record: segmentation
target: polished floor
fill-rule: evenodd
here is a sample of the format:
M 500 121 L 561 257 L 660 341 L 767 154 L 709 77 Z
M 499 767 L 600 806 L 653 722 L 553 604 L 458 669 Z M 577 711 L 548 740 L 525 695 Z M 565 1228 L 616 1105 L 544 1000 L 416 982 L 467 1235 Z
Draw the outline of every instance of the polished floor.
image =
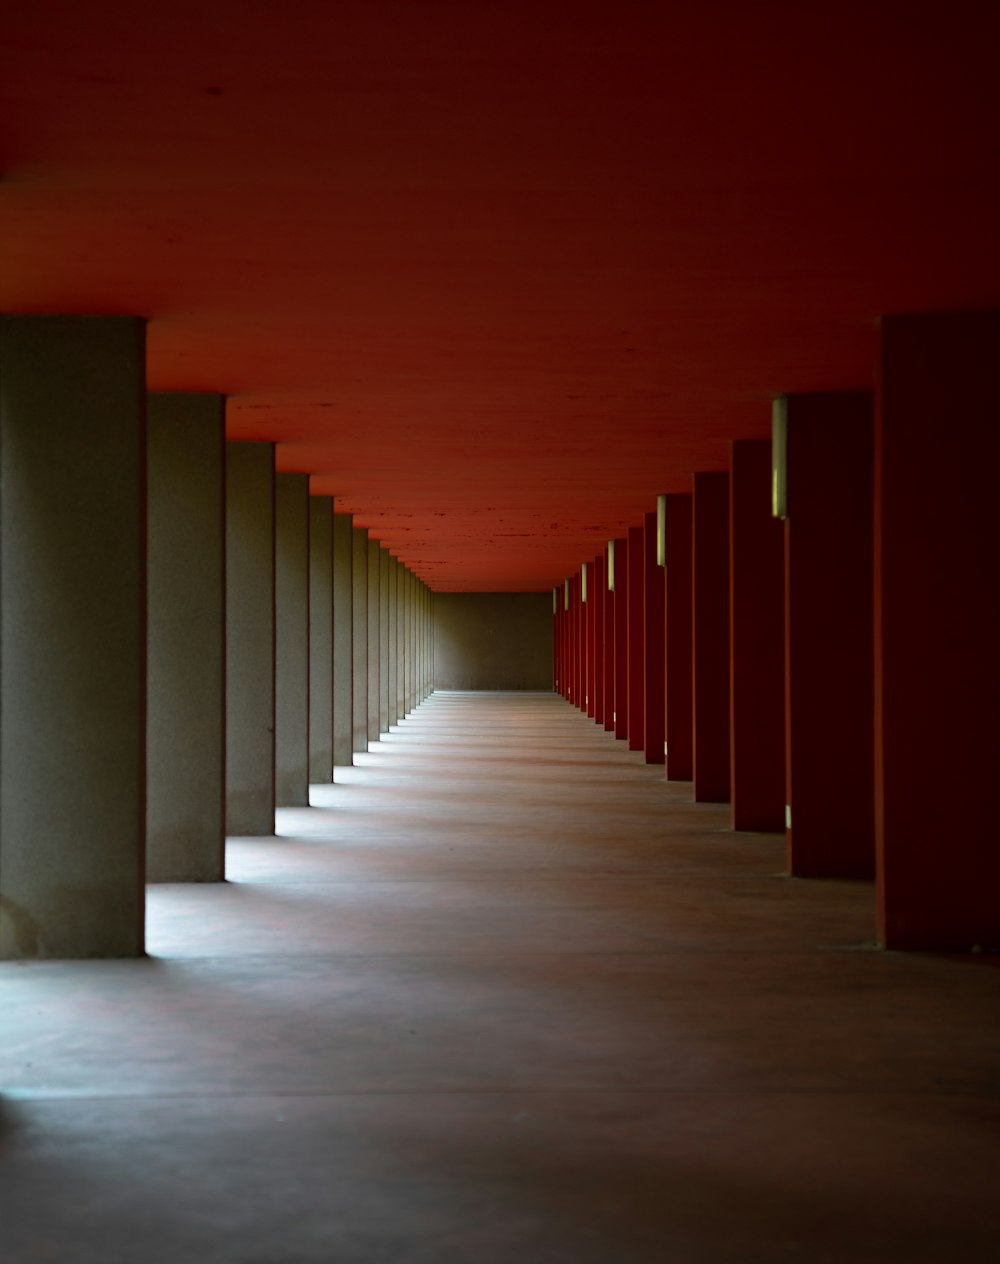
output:
M 279 813 L 279 837 L 231 840 L 226 885 L 150 888 L 147 961 L 0 963 L 0 1258 L 7 1264 L 692 1264 L 948 1262 L 1000 1258 L 1000 973 L 997 958 L 887 954 L 873 949 L 873 892 L 865 885 L 786 879 L 780 837 L 731 833 L 726 808 L 690 803 L 690 785 L 670 784 L 559 698 L 537 694 L 436 694 L 304 809 Z

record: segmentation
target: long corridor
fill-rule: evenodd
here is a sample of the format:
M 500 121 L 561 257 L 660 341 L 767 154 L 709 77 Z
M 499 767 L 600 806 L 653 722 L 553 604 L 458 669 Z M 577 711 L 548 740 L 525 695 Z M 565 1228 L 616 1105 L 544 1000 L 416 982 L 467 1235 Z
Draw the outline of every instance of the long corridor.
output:
M 1000 1251 L 997 1170 L 1000 1105 L 1000 994 L 997 958 L 885 954 L 873 948 L 873 889 L 865 884 L 788 880 L 782 837 L 732 833 L 726 807 L 692 803 L 689 784 L 672 783 L 554 694 L 435 694 L 328 786 L 313 786 L 311 808 L 279 812 L 279 836 L 229 840 L 226 884 L 150 887 L 147 960 L 2 962 L 0 1254 L 5 1264 L 754 1264 L 775 1261 L 926 1264 L 990 1258 Z

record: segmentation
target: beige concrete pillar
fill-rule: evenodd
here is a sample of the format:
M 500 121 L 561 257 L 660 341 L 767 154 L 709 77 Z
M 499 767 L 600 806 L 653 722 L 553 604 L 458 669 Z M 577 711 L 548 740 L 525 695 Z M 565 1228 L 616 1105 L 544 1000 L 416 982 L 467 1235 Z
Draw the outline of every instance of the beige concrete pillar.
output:
M 400 599 L 401 603 L 402 650 L 403 676 L 402 717 L 406 718 L 411 708 L 412 684 L 412 675 L 411 600 L 411 575 L 408 568 L 404 568 L 401 578 L 402 584 Z
M 415 578 L 414 585 L 415 619 L 415 689 L 414 706 L 419 706 L 422 696 L 423 672 L 423 646 L 422 591 L 421 581 Z
M 367 735 L 369 741 L 377 741 L 379 737 L 379 676 L 380 610 L 379 602 L 380 578 L 380 546 L 378 540 L 369 537 L 368 544 L 367 599 L 368 603 L 368 686 Z
M 333 501 L 331 496 L 312 496 L 309 504 L 309 782 L 317 784 L 331 783 L 333 779 L 333 617 L 332 605 L 333 587 Z
M 416 618 L 417 618 L 416 635 L 417 665 L 416 676 L 417 693 L 412 705 L 419 707 L 424 697 L 424 586 L 418 578 L 415 582 Z
M 424 660 L 424 698 L 428 697 L 433 687 L 432 675 L 433 653 L 433 646 L 432 595 L 430 590 L 425 584 L 424 589 L 424 643 L 425 647 Z
M 402 598 L 404 589 L 405 569 L 402 563 L 397 560 L 395 586 L 396 634 L 395 641 L 396 663 L 396 692 L 395 711 L 397 724 L 404 716 L 403 695 L 405 684 L 405 671 L 403 655 L 403 649 L 405 629 Z
M 388 575 L 389 563 L 388 550 L 383 545 L 379 553 L 379 605 L 380 617 L 379 640 L 379 734 L 388 732 L 389 724 L 389 583 Z
M 428 639 L 427 687 L 429 696 L 434 692 L 434 649 L 435 643 L 434 604 L 434 592 L 428 588 L 427 599 Z
M 433 636 L 434 631 L 433 616 L 433 593 L 425 584 L 425 698 L 433 692 Z
M 333 765 L 350 766 L 353 762 L 353 595 L 352 590 L 353 554 L 352 515 L 334 512 L 333 524 Z
M 397 725 L 405 716 L 405 685 L 406 681 L 404 649 L 405 645 L 405 607 L 404 603 L 406 568 L 401 562 L 397 562 L 396 589 L 396 645 L 397 667 L 396 690 L 396 721 Z
M 309 477 L 305 474 L 281 473 L 276 476 L 275 522 L 276 570 L 276 680 L 275 789 L 277 806 L 308 806 L 309 719 Z
M 426 637 L 425 614 L 425 589 L 423 583 L 418 580 L 417 594 L 418 598 L 418 638 L 419 660 L 418 691 L 417 704 L 424 700 L 425 694 L 426 664 Z
M 406 713 L 406 665 L 403 659 L 403 647 L 406 641 L 406 621 L 403 609 L 403 583 L 406 579 L 406 568 L 401 561 L 396 561 L 396 724 Z
M 411 662 L 412 666 L 408 699 L 408 712 L 412 712 L 417 704 L 418 689 L 419 657 L 417 631 L 418 627 L 417 616 L 417 579 L 412 573 L 409 577 L 409 624 L 411 644 Z
M 7 957 L 129 957 L 143 954 L 146 750 L 146 459 L 144 325 L 138 318 L 0 317 L 0 753 L 0 955 Z
M 354 527 L 352 531 L 352 600 L 353 622 L 352 653 L 352 736 L 354 752 L 367 752 L 368 746 L 368 533 L 366 528 Z
M 268 835 L 274 832 L 275 704 L 275 503 L 274 444 L 263 442 L 228 442 L 226 456 L 227 503 L 226 508 L 226 829 L 227 835 Z
M 224 876 L 225 808 L 225 397 L 215 394 L 171 393 L 148 396 L 147 882 L 221 881 Z
M 398 562 L 396 558 L 390 555 L 388 559 L 388 729 L 398 723 L 398 608 L 397 604 Z

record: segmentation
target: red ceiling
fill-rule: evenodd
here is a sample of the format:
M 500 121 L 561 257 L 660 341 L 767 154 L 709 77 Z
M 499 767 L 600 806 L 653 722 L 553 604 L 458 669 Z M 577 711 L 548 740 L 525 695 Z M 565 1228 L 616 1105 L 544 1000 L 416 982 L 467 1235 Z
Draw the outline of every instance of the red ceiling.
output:
M 883 312 L 994 306 L 1000 298 L 998 135 L 1000 106 L 1000 6 L 994 0 L 919 6 L 894 0 L 729 1 L 451 0 L 146 0 L 39 0 L 7 6 L 0 32 L 0 309 L 16 312 L 134 313 L 148 317 L 150 388 L 226 392 L 230 437 L 277 440 L 279 469 L 304 471 L 437 590 L 544 588 L 556 582 L 651 507 L 656 493 L 687 488 L 692 470 L 725 468 L 729 439 L 767 434 L 772 393 L 870 384 L 877 316 Z

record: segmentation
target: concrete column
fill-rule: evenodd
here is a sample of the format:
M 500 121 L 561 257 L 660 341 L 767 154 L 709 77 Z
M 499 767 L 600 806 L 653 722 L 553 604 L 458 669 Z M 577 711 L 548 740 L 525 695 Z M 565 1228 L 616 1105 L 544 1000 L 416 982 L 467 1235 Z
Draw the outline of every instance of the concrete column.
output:
M 424 609 L 424 698 L 430 695 L 431 687 L 431 674 L 430 670 L 431 654 L 431 626 L 430 609 L 431 591 L 426 584 L 421 584 L 422 602 Z
M 768 439 L 733 442 L 730 488 L 730 598 L 732 826 L 736 830 L 779 831 L 785 830 L 784 573 L 784 538 L 781 522 L 773 516 L 771 504 L 771 444 Z
M 399 625 L 398 631 L 399 641 L 399 678 L 397 682 L 399 690 L 399 719 L 405 719 L 407 710 L 406 700 L 408 684 L 410 684 L 410 668 L 407 661 L 408 644 L 410 646 L 410 629 L 407 625 L 407 585 L 410 578 L 410 573 L 402 563 L 399 567 L 399 576 L 396 597 L 399 609 L 398 617 Z
M 333 519 L 333 760 L 335 766 L 350 766 L 353 762 L 353 680 L 354 662 L 353 639 L 353 547 L 352 515 L 334 512 Z
M 426 629 L 427 643 L 427 649 L 425 657 L 426 675 L 425 696 L 429 697 L 434 691 L 434 593 L 425 585 L 424 594 L 424 621 Z
M 427 607 L 428 590 L 421 580 L 420 585 L 420 612 L 421 676 L 421 702 L 428 696 L 428 640 Z
M 668 494 L 666 499 L 665 635 L 666 643 L 666 779 L 689 781 L 693 779 L 693 666 L 692 496 L 685 494 Z
M 415 694 L 414 705 L 418 707 L 422 699 L 423 661 L 422 624 L 421 602 L 422 598 L 421 585 L 418 578 L 414 576 L 414 641 L 415 663 L 414 677 L 415 683 Z
M 644 574 L 644 527 L 636 527 L 628 529 L 628 602 L 627 631 L 628 689 L 628 750 L 642 751 L 644 742 L 645 668 L 644 656 L 645 642 Z
M 405 675 L 404 652 L 405 625 L 404 594 L 405 569 L 402 563 L 397 561 L 396 570 L 395 604 L 396 610 L 396 724 L 400 722 L 405 714 Z
M 274 444 L 262 442 L 228 442 L 226 452 L 226 829 L 227 835 L 270 835 L 274 832 L 275 706 L 275 503 Z
M 378 540 L 370 537 L 368 541 L 368 564 L 367 587 L 368 613 L 368 691 L 367 732 L 369 741 L 378 741 L 380 733 L 379 717 L 380 667 L 379 655 L 380 645 L 380 545 Z
M 137 956 L 143 954 L 146 749 L 146 458 L 144 326 L 137 318 L 0 317 L 0 585 L 0 956 L 21 958 Z
M 414 585 L 415 613 L 415 680 L 416 690 L 415 705 L 418 706 L 423 699 L 423 674 L 424 670 L 423 651 L 423 636 L 422 601 L 423 595 L 421 582 L 415 576 Z
M 424 700 L 427 691 L 426 686 L 426 601 L 427 591 L 422 582 L 418 580 L 418 639 L 420 658 L 419 685 L 418 704 Z
M 403 566 L 400 575 L 399 604 L 401 669 L 400 674 L 401 700 L 401 718 L 405 718 L 409 710 L 409 696 L 411 667 L 410 658 L 409 625 L 409 570 Z
M 421 700 L 423 663 L 422 662 L 421 625 L 421 584 L 419 579 L 414 575 L 413 580 L 414 623 L 414 707 L 419 706 Z
M 416 687 L 415 680 L 416 658 L 415 633 L 415 578 L 412 573 L 407 572 L 406 611 L 407 628 L 406 632 L 407 642 L 406 654 L 407 670 L 407 684 L 406 707 L 407 715 L 413 710 L 416 704 Z
M 331 496 L 313 496 L 309 504 L 309 782 L 317 784 L 331 783 L 333 778 L 333 501 Z
M 221 881 L 224 877 L 225 809 L 225 398 L 219 394 L 150 394 L 148 401 L 148 454 L 147 882 Z
M 696 801 L 730 802 L 729 596 L 729 473 L 698 473 L 694 475 L 693 516 L 693 586 L 694 796 Z
M 627 537 L 615 538 L 614 547 L 615 595 L 614 599 L 615 619 L 615 709 L 614 730 L 616 739 L 626 740 L 628 736 L 629 708 L 628 673 L 628 626 L 629 604 L 628 600 L 629 580 L 628 556 L 629 546 Z
M 420 650 L 420 692 L 418 701 L 422 702 L 427 694 L 426 674 L 427 648 L 426 623 L 426 601 L 427 591 L 422 581 L 418 581 L 419 644 Z
M 885 947 L 939 951 L 1000 948 L 1000 867 L 994 790 L 1000 758 L 997 717 L 1000 712 L 1000 604 L 998 600 L 996 482 L 1000 456 L 998 367 L 1000 363 L 1000 312 L 890 317 L 882 320 L 875 450 L 875 576 L 876 800 L 879 936 Z M 844 512 L 854 512 L 849 492 Z
M 644 718 L 644 750 L 646 764 L 663 764 L 665 760 L 665 687 L 664 570 L 657 563 L 657 514 L 644 514 L 643 549 L 644 595 L 644 661 L 645 669 Z
M 389 552 L 383 545 L 379 553 L 379 610 L 380 614 L 379 629 L 379 726 L 380 734 L 388 732 L 390 723 L 389 714 L 389 690 L 390 686 L 389 659 Z
M 787 518 L 785 525 L 786 735 L 787 848 L 789 872 L 800 877 L 871 878 L 875 870 L 874 810 L 873 547 L 873 400 L 871 394 L 845 393 L 791 395 L 787 399 Z
M 309 732 L 309 478 L 306 474 L 280 473 L 276 477 L 276 693 L 275 770 L 276 804 L 280 806 L 308 806 Z
M 596 556 L 592 564 L 594 613 L 593 688 L 594 705 L 593 717 L 597 725 L 604 727 L 605 703 L 604 678 L 605 648 L 604 644 L 605 632 L 605 616 L 606 576 L 604 554 Z
M 396 557 L 389 555 L 387 571 L 388 649 L 388 689 L 387 693 L 388 715 L 388 729 L 398 723 L 398 617 L 397 594 L 398 564 Z
M 353 752 L 366 752 L 368 748 L 368 533 L 366 528 L 354 527 L 352 531 L 352 593 L 353 627 L 352 648 Z

